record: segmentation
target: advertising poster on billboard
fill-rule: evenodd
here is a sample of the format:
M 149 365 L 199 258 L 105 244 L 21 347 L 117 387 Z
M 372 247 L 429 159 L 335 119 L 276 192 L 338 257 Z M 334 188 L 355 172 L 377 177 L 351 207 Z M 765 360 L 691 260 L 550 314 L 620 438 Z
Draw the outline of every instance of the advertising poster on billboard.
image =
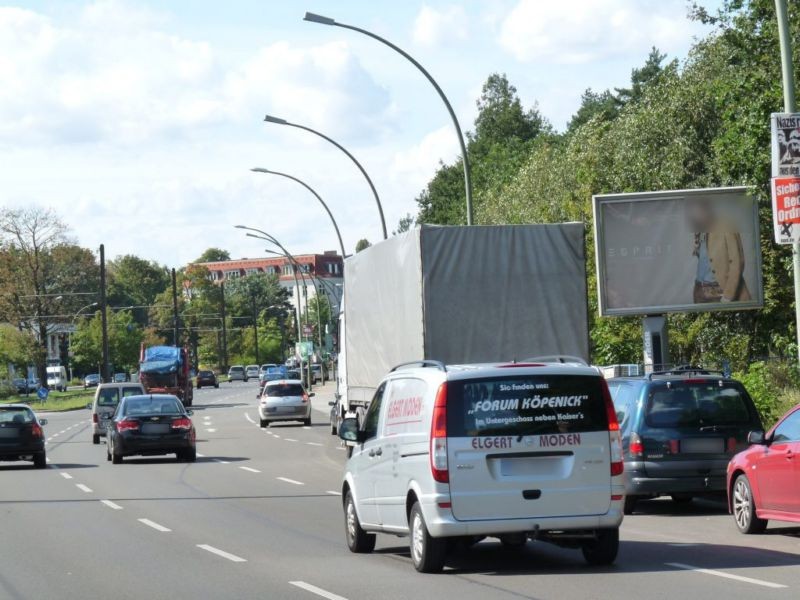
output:
M 653 315 L 671 312 L 759 309 L 763 302 L 757 204 L 744 187 L 633 194 L 598 195 L 593 198 L 600 315 L 604 316 L 621 315 Z

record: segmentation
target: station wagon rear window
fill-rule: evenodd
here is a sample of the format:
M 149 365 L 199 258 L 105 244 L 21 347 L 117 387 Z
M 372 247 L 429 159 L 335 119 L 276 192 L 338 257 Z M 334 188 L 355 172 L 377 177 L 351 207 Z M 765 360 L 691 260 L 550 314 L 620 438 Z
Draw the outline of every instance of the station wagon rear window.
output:
M 521 436 L 543 434 L 574 433 L 607 430 L 608 425 L 600 378 L 587 376 L 542 375 L 544 376 L 509 377 L 448 382 L 448 435 L 455 437 L 510 435 Z
M 28 409 L 21 407 L 0 407 L 0 423 L 33 423 L 33 413 Z
M 703 381 L 701 382 L 670 382 L 652 388 L 647 401 L 645 413 L 645 423 L 652 428 L 697 428 L 719 426 L 750 425 L 755 419 L 748 407 L 750 403 L 743 389 L 735 382 Z

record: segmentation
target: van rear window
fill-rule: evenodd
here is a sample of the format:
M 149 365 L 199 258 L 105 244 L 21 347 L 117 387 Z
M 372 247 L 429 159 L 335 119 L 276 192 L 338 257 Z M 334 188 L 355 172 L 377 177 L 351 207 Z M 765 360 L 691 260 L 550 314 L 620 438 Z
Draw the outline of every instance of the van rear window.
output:
M 542 375 L 544 376 L 509 377 L 448 382 L 448 435 L 454 437 L 467 437 L 497 435 L 527 435 L 582 432 L 608 430 L 608 425 L 600 378 L 591 376 Z
M 670 382 L 652 388 L 646 405 L 645 422 L 650 428 L 697 428 L 717 426 L 749 425 L 755 420 L 748 407 L 750 402 L 742 388 L 738 384 L 731 382 L 703 381 L 705 382 Z

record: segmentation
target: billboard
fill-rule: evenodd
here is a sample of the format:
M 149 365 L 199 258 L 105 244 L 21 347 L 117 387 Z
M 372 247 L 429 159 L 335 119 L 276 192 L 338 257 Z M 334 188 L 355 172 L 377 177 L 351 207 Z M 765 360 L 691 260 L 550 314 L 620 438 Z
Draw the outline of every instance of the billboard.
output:
M 593 197 L 599 311 L 601 316 L 652 315 L 673 312 L 760 309 L 763 299 L 757 203 L 743 187 L 625 194 L 599 195 Z

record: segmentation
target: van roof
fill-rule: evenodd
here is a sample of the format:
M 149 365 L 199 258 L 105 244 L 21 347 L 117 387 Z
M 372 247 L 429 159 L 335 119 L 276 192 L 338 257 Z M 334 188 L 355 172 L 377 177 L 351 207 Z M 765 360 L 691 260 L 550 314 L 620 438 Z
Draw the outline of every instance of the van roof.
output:
M 434 369 L 447 372 L 447 379 L 452 380 L 466 379 L 478 377 L 506 377 L 516 375 L 564 375 L 587 376 L 602 376 L 597 368 L 578 363 L 548 362 L 505 362 L 445 365 L 434 361 L 425 361 L 401 365 L 392 371 L 396 373 Z

